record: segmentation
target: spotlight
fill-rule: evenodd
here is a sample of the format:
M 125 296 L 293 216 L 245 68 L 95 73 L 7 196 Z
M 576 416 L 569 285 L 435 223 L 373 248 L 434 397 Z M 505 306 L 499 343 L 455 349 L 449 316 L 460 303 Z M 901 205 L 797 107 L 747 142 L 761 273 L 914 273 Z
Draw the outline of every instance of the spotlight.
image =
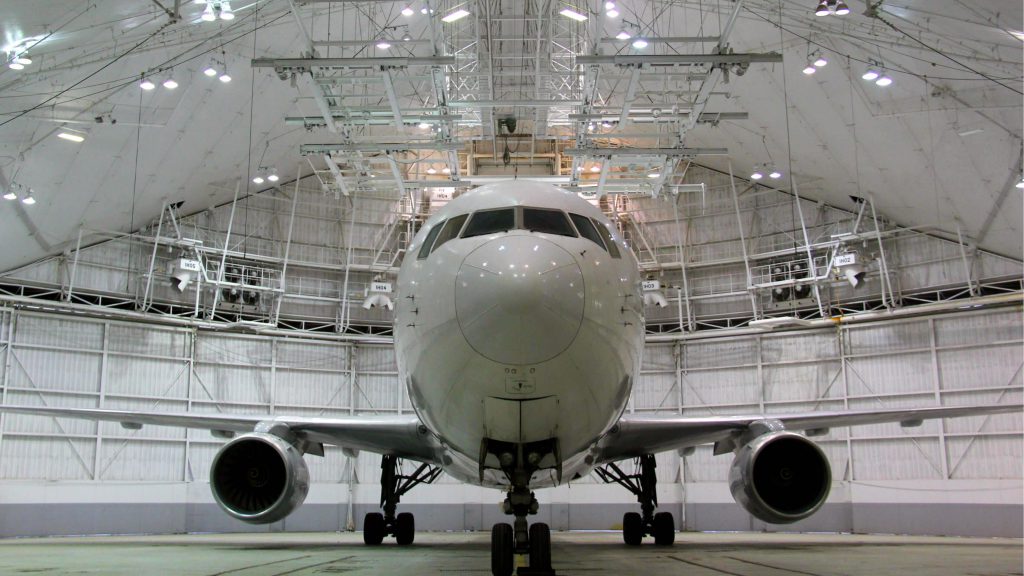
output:
M 172 90 L 178 87 L 178 83 L 171 77 L 168 77 L 162 84 L 167 90 Z
M 22 203 L 26 205 L 35 205 L 36 201 L 33 195 L 33 191 L 30 187 L 26 196 L 22 199 Z
M 641 38 L 636 38 L 632 44 L 633 48 L 638 49 L 643 49 L 647 47 L 649 43 L 645 39 Z
M 471 14 L 468 11 L 463 9 L 459 9 L 454 11 L 443 17 L 442 16 L 442 21 L 446 23 L 453 23 Z
M 764 175 L 761 169 L 760 165 L 756 165 L 750 177 L 753 180 L 758 180 L 762 179 Z
M 235 16 L 231 8 L 229 1 L 225 1 L 221 3 L 220 19 L 227 21 L 234 20 Z
M 882 75 L 875 80 L 876 85 L 882 87 L 890 86 L 893 82 L 892 78 L 883 72 Z
M 155 89 L 155 84 L 149 79 L 144 77 L 139 85 L 141 89 L 148 91 Z
M 410 17 L 414 15 L 414 11 L 411 7 L 407 6 L 405 6 L 401 11 L 402 16 Z
M 582 22 L 587 20 L 589 18 L 587 16 L 573 10 L 569 8 L 565 8 L 560 10 L 559 14 L 578 22 Z
M 216 13 L 215 15 L 213 4 L 207 3 L 204 11 L 201 17 L 201 21 L 211 22 L 217 19 Z
M 217 76 L 218 72 L 213 63 L 211 63 L 203 70 L 203 74 L 209 77 Z
M 623 30 L 619 31 L 615 38 L 622 41 L 628 40 L 631 36 L 627 31 Z

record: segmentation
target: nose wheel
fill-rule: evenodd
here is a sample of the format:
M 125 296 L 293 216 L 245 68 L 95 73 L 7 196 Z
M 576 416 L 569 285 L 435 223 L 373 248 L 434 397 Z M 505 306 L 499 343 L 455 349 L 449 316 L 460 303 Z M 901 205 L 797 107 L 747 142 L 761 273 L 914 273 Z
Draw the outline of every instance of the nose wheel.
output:
M 675 525 L 673 515 L 669 512 L 654 513 L 657 503 L 656 483 L 657 479 L 655 471 L 656 464 L 654 454 L 646 454 L 637 459 L 638 474 L 625 474 L 614 462 L 594 470 L 605 483 L 616 483 L 624 487 L 636 496 L 641 506 L 641 513 L 630 512 L 623 515 L 623 540 L 627 545 L 636 546 L 641 544 L 645 535 L 653 536 L 656 545 L 669 546 L 675 542 Z
M 534 523 L 529 526 L 526 518 L 527 514 L 536 514 L 539 506 L 533 493 L 525 488 L 519 487 L 511 490 L 503 505 L 506 512 L 515 516 L 514 525 L 502 522 L 493 526 L 491 542 L 492 570 L 493 576 L 511 576 L 515 571 L 520 576 L 555 576 L 551 564 L 551 543 L 549 526 L 544 523 Z M 514 562 L 516 554 L 528 555 L 529 565 L 515 570 Z
M 394 536 L 398 545 L 411 545 L 415 537 L 415 520 L 412 513 L 396 513 L 397 505 L 403 495 L 417 485 L 431 483 L 441 474 L 441 469 L 423 463 L 410 475 L 401 475 L 401 460 L 393 456 L 385 455 L 382 460 L 381 491 L 381 507 L 385 513 L 373 512 L 365 515 L 363 525 L 364 544 L 372 546 L 380 545 L 386 536 L 390 535 Z

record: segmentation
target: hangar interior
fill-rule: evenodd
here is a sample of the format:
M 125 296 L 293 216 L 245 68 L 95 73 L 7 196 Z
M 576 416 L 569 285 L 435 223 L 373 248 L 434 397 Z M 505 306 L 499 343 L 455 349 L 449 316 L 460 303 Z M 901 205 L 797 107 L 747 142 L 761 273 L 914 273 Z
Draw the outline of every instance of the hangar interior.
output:
M 1021 49 L 1024 33 L 1020 3 L 904 0 L 849 4 L 849 13 L 817 16 L 811 0 L 557 2 L 500 0 L 416 2 L 318 0 L 37 2 L 2 5 L 7 59 L 0 82 L 0 387 L 2 403 L 148 410 L 314 415 L 410 413 L 392 348 L 391 284 L 412 237 L 429 215 L 469 188 L 509 178 L 539 178 L 579 193 L 609 216 L 649 280 L 645 358 L 628 411 L 694 415 L 1023 402 Z M 0 536 L 354 529 L 379 499 L 380 456 L 329 449 L 324 458 L 308 457 L 314 488 L 298 512 L 270 526 L 252 527 L 221 515 L 207 486 L 210 462 L 222 440 L 203 432 L 0 414 Z M 786 528 L 758 521 L 733 502 L 726 482 L 731 459 L 706 448 L 658 456 L 659 500 L 685 530 L 828 531 L 1022 537 L 1024 426 L 1018 414 L 835 429 L 817 438 L 833 465 L 833 492 L 820 514 Z M 419 513 L 420 529 L 485 530 L 500 517 L 499 493 L 442 478 L 403 497 L 402 508 Z M 589 477 L 540 493 L 542 519 L 556 529 L 611 529 L 635 503 L 626 491 Z

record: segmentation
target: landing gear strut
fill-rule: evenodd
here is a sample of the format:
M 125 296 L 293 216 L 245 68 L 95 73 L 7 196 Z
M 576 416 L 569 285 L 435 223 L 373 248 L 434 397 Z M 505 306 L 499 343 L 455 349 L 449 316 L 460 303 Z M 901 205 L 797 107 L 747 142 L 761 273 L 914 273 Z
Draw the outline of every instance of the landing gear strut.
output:
M 656 544 L 666 546 L 674 544 L 675 532 L 674 518 L 670 512 L 653 513 L 658 504 L 656 489 L 657 478 L 655 473 L 656 463 L 654 454 L 645 454 L 636 459 L 636 466 L 640 472 L 630 475 L 624 473 L 614 462 L 594 470 L 605 483 L 616 483 L 624 487 L 636 496 L 641 506 L 642 515 L 635 512 L 626 513 L 623 518 L 623 539 L 627 545 L 640 545 L 644 535 L 654 536 Z
M 515 444 L 485 440 L 482 447 L 482 462 L 490 455 L 495 458 L 496 468 L 502 470 L 512 485 L 503 504 L 504 513 L 514 516 L 514 524 L 500 523 L 493 526 L 491 544 L 492 576 L 511 576 L 514 571 L 514 555 L 519 554 L 529 555 L 529 567 L 519 567 L 518 576 L 555 576 L 551 564 L 551 543 L 549 526 L 544 523 L 528 523 L 527 516 L 536 514 L 539 506 L 534 494 L 529 488 L 529 482 L 534 471 L 543 468 L 548 458 L 557 464 L 557 445 L 553 440 L 524 444 Z
M 395 514 L 400 498 L 418 484 L 431 484 L 440 474 L 442 469 L 422 463 L 411 475 L 400 475 L 401 460 L 395 456 L 385 455 L 382 460 L 381 491 L 380 507 L 384 510 L 383 514 L 377 512 L 365 514 L 363 528 L 364 544 L 373 546 L 381 544 L 385 536 L 391 535 L 395 537 L 398 545 L 412 545 L 415 535 L 415 523 L 413 514 L 405 513 Z

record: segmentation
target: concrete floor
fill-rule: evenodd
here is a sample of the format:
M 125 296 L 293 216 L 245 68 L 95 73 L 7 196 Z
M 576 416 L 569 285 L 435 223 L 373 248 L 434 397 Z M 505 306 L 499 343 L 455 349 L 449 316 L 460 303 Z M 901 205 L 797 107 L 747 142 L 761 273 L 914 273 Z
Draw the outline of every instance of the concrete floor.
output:
M 462 576 L 489 575 L 489 533 L 419 533 L 413 547 L 397 547 L 390 538 L 382 547 L 363 547 L 361 533 L 286 533 L 274 534 L 198 535 L 122 537 L 78 537 L 0 540 L 0 575 L 104 574 L 109 575 L 172 574 L 186 576 L 385 575 L 456 574 Z M 553 565 L 559 575 L 626 574 L 706 576 L 876 576 L 902 574 L 918 576 L 993 576 L 1022 575 L 1022 540 L 842 535 L 725 534 L 679 533 L 674 548 L 661 548 L 648 543 L 639 548 L 626 548 L 618 533 L 553 533 Z

